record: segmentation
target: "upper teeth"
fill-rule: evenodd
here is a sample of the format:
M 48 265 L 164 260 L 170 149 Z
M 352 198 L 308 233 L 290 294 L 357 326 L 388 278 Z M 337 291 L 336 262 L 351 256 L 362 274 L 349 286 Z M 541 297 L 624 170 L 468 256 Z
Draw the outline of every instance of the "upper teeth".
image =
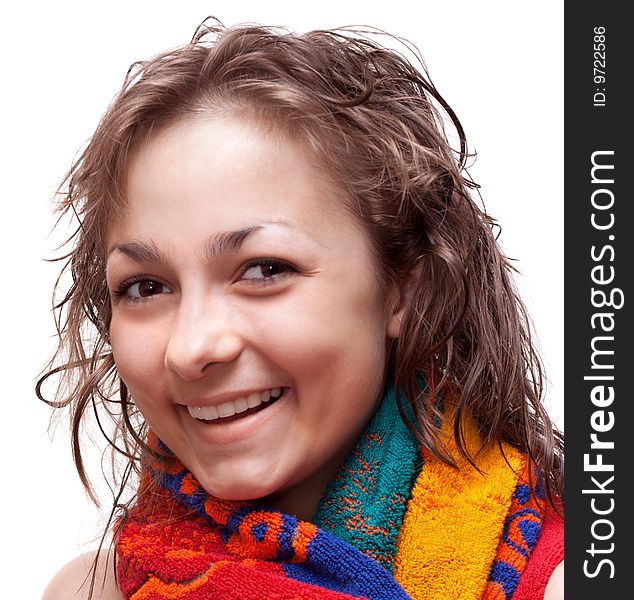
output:
M 256 392 L 244 397 L 240 397 L 234 400 L 231 400 L 216 406 L 187 406 L 188 412 L 193 418 L 203 420 L 214 420 L 232 416 L 258 406 L 264 402 L 269 402 L 271 398 L 276 399 L 280 397 L 282 392 L 282 388 L 275 388 L 261 392 Z

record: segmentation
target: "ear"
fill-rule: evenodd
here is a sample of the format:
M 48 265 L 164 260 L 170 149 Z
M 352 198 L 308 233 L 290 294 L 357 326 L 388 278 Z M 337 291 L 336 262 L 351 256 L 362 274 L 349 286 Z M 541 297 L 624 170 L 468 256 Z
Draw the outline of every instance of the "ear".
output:
M 387 336 L 394 339 L 400 337 L 402 321 L 406 311 L 413 300 L 420 281 L 421 273 L 421 269 L 417 267 L 408 272 L 400 281 L 395 283 L 390 293 L 390 313 L 387 325 Z

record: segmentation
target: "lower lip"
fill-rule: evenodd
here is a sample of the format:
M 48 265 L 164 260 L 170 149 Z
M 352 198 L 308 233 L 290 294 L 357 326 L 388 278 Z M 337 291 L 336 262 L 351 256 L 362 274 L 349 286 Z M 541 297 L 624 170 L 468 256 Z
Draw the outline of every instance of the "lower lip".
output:
M 265 407 L 253 412 L 246 410 L 244 414 L 239 413 L 231 417 L 218 419 L 210 421 L 199 420 L 192 417 L 185 406 L 180 407 L 184 414 L 183 418 L 187 420 L 189 428 L 193 426 L 194 430 L 208 442 L 223 444 L 234 442 L 250 437 L 259 429 L 263 427 L 285 409 L 293 393 L 292 388 L 285 388 L 282 394 L 277 400 L 267 403 Z

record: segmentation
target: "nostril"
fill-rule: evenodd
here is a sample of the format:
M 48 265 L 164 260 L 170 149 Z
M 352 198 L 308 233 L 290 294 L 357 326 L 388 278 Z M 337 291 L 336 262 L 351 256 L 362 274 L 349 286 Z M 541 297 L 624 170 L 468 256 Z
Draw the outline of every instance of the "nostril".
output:
M 219 332 L 203 325 L 199 327 L 197 332 L 189 335 L 173 335 L 167 346 L 164 359 L 164 369 L 174 372 L 182 379 L 186 381 L 192 381 L 203 377 L 213 365 L 230 363 L 238 358 L 243 350 L 244 344 L 240 335 L 229 331 Z

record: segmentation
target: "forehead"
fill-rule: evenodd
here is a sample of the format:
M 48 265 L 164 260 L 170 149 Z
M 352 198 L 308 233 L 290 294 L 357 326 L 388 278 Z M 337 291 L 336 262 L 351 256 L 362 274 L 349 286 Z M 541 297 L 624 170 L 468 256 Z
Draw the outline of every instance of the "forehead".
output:
M 351 228 L 365 235 L 363 224 L 348 211 L 346 197 L 317 158 L 307 147 L 275 130 L 244 120 L 214 116 L 197 116 L 165 127 L 153 133 L 135 147 L 130 156 L 125 193 L 125 207 L 120 217 L 110 223 L 109 234 L 133 229 L 135 235 L 142 235 L 144 230 L 153 235 L 165 225 L 165 216 L 169 215 L 169 227 L 194 230 L 201 227 L 210 230 L 235 230 L 251 226 L 254 222 L 283 220 L 292 222 L 325 238 L 338 235 L 346 236 Z

